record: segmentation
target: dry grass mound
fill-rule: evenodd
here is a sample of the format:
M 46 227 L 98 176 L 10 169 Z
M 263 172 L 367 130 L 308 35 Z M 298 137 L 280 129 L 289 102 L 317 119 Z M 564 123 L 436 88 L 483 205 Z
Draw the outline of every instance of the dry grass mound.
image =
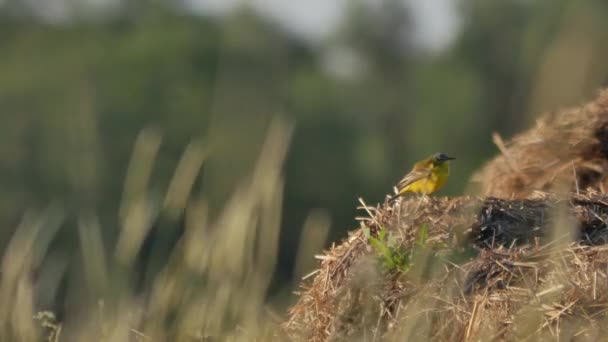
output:
M 561 191 L 576 188 L 585 189 L 590 187 L 604 192 L 607 187 L 608 161 L 608 89 L 601 91 L 595 100 L 580 107 L 557 112 L 548 113 L 541 117 L 533 128 L 516 136 L 509 143 L 504 143 L 498 135 L 494 135 L 494 141 L 502 153 L 487 164 L 473 177 L 472 181 L 481 184 L 481 195 L 505 198 L 523 198 L 531 194 L 536 190 L 547 191 Z
M 311 285 L 303 285 L 300 301 L 291 310 L 291 319 L 283 326 L 293 338 L 315 341 L 338 340 L 410 340 L 464 341 L 472 338 L 508 340 L 523 338 L 539 338 L 552 336 L 594 338 L 605 332 L 608 308 L 608 247 L 604 245 L 608 237 L 608 196 L 597 192 L 574 195 L 571 200 L 561 200 L 540 192 L 533 199 L 509 200 L 490 198 L 484 200 L 472 197 L 411 199 L 393 207 L 386 204 L 376 208 L 367 208 L 373 215 L 361 222 L 376 231 L 384 227 L 394 238 L 400 250 L 411 252 L 410 266 L 407 271 L 382 267 L 378 262 L 378 251 L 371 247 L 363 230 L 354 231 L 344 243 L 331 249 L 322 259 L 321 265 Z M 425 230 L 426 240 L 420 244 L 420 232 Z M 410 214 L 397 216 L 396 211 Z
M 293 339 L 316 341 L 386 341 L 423 340 L 445 341 L 545 339 L 596 340 L 608 332 L 608 207 L 608 196 L 603 192 L 608 166 L 608 90 L 604 90 L 596 100 L 580 108 L 546 115 L 530 130 L 505 143 L 496 135 L 495 141 L 503 154 L 488 163 L 475 177 L 485 197 L 431 198 L 413 198 L 371 207 L 361 203 L 366 215 L 360 219 L 361 229 L 353 231 L 345 241 L 318 257 L 321 261 L 320 268 L 302 283 L 299 302 L 290 310 L 290 317 L 282 326 Z

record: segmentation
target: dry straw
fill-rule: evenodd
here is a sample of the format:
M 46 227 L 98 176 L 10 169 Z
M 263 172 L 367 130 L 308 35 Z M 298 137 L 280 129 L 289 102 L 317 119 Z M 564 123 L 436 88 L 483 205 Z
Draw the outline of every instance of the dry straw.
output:
M 361 201 L 365 216 L 360 218 L 361 228 L 352 232 L 346 240 L 319 256 L 320 267 L 311 278 L 302 281 L 299 301 L 290 310 L 290 317 L 282 326 L 293 339 L 316 341 L 339 340 L 388 341 L 425 340 L 448 341 L 535 340 L 595 340 L 606 335 L 608 322 L 608 197 L 604 192 L 605 176 L 608 170 L 608 90 L 604 90 L 594 101 L 581 107 L 544 115 L 532 129 L 505 143 L 497 134 L 493 138 L 501 153 L 474 176 L 473 181 L 480 183 L 482 197 L 432 198 L 424 197 L 370 206 Z M 383 228 L 396 242 L 399 249 L 410 256 L 408 271 L 381 267 L 378 261 L 380 253 L 369 244 L 366 229 L 376 236 Z

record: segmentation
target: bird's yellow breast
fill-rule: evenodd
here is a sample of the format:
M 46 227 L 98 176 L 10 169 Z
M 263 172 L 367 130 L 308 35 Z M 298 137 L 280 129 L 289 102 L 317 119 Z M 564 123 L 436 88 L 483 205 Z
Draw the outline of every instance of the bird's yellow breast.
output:
M 442 188 L 446 182 L 449 175 L 449 167 L 448 163 L 444 163 L 433 167 L 428 177 L 413 182 L 407 186 L 402 190 L 402 193 L 409 192 L 421 193 L 426 194 L 430 194 L 435 192 Z

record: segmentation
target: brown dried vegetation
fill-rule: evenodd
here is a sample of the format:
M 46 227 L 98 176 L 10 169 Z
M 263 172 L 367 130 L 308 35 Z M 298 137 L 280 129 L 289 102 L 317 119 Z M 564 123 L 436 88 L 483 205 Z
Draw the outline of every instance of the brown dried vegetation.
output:
M 497 135 L 493 138 L 502 153 L 478 172 L 472 180 L 480 184 L 483 197 L 431 198 L 412 198 L 370 207 L 361 202 L 367 216 L 360 218 L 361 226 L 369 228 L 372 234 L 386 228 L 404 251 L 412 251 L 411 268 L 406 272 L 384 269 L 378 265 L 377 253 L 368 243 L 362 228 L 351 232 L 347 239 L 320 256 L 320 268 L 302 283 L 299 302 L 290 310 L 290 317 L 282 326 L 292 338 L 312 341 L 343 340 L 381 341 L 430 340 L 442 341 L 546 339 L 596 340 L 608 332 L 608 198 L 604 191 L 608 166 L 608 89 L 592 102 L 579 108 L 548 114 L 538 121 L 535 127 L 506 143 Z M 422 227 L 429 232 L 422 248 L 415 248 Z
M 514 137 L 510 142 L 504 143 L 499 135 L 494 135 L 493 140 L 502 153 L 491 161 L 472 177 L 472 181 L 480 185 L 481 195 L 508 198 L 514 197 L 521 198 L 531 195 L 535 190 L 561 192 L 572 189 L 574 174 L 579 190 L 591 187 L 604 191 L 608 169 L 608 89 L 602 91 L 594 101 L 580 107 L 546 114 L 536 121 L 536 125 L 531 129 Z

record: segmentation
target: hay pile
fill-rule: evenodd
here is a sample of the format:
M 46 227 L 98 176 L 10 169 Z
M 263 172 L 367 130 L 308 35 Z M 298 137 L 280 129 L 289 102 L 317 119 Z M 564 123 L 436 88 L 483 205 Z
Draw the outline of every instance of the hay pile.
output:
M 535 127 L 515 137 L 508 143 L 503 143 L 499 135 L 494 135 L 494 141 L 501 151 L 501 155 L 495 158 L 473 176 L 472 181 L 481 185 L 481 195 L 505 198 L 523 198 L 531 194 L 536 190 L 559 192 L 577 187 L 581 189 L 593 188 L 604 192 L 607 180 L 605 176 L 608 172 L 608 89 L 601 91 L 595 100 L 581 107 L 546 114 L 537 121 Z
M 374 207 L 362 205 L 367 215 L 360 219 L 362 229 L 353 231 L 345 241 L 318 258 L 323 260 L 313 279 L 302 282 L 299 302 L 290 310 L 290 315 L 283 328 L 293 339 L 316 341 L 354 340 L 375 341 L 433 340 L 444 341 L 539 339 L 596 340 L 608 332 L 608 198 L 603 191 L 608 162 L 608 91 L 603 91 L 595 101 L 580 108 L 547 115 L 532 129 L 505 144 L 495 138 L 503 154 L 486 165 L 474 178 L 482 185 L 482 194 L 494 197 L 414 198 L 390 204 L 386 202 Z M 371 246 L 363 228 L 377 237 L 381 229 L 386 230 L 399 249 L 410 255 L 408 270 L 388 269 L 379 264 L 379 250 Z

